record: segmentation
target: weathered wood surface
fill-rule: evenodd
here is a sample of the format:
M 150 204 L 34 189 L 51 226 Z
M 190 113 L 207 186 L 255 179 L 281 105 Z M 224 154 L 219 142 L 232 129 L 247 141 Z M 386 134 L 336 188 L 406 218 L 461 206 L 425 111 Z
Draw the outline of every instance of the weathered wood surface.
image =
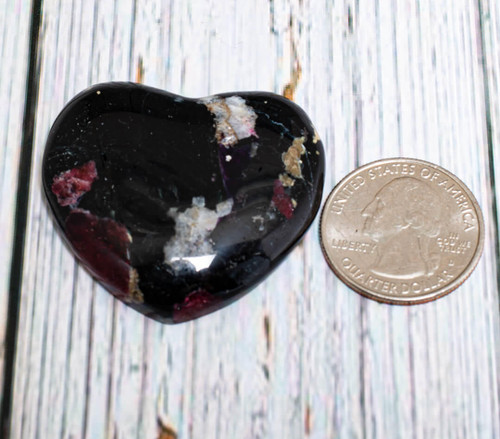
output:
M 490 166 L 496 170 L 496 177 L 493 182 L 494 186 L 494 190 L 497 196 L 497 231 L 500 230 L 500 218 L 498 201 L 500 196 L 500 167 L 500 3 L 494 0 L 484 0 L 479 2 L 480 7 L 479 11 L 480 17 L 482 52 L 482 65 L 484 74 L 485 104 L 485 112 L 487 136 L 490 147 Z
M 6 329 L 11 261 L 13 250 L 14 228 L 14 215 L 16 203 L 16 190 L 18 175 L 20 152 L 23 136 L 23 116 L 26 88 L 26 83 L 28 60 L 31 0 L 20 1 L 0 0 L 0 58 L 0 206 L 0 356 L 0 395 L 3 395 L 3 383 L 6 348 L 5 340 L 6 336 Z
M 157 438 L 159 419 L 170 424 L 180 438 L 445 438 L 500 438 L 499 389 L 500 337 L 496 243 L 495 191 L 500 194 L 500 6 L 495 0 L 391 1 L 354 0 L 324 1 L 278 0 L 243 2 L 224 0 L 44 0 L 39 53 L 40 74 L 23 275 L 9 438 Z M 234 305 L 198 321 L 176 326 L 163 326 L 147 319 L 114 300 L 76 263 L 53 228 L 40 188 L 40 165 L 45 138 L 56 115 L 72 96 L 91 84 L 111 80 L 136 80 L 190 97 L 235 90 L 268 90 L 281 93 L 290 82 L 296 83 L 295 100 L 310 115 L 327 148 L 328 171 L 325 191 L 358 165 L 383 157 L 412 156 L 440 164 L 459 176 L 474 191 L 485 215 L 486 241 L 483 257 L 469 280 L 453 294 L 429 304 L 410 307 L 385 306 L 362 298 L 335 279 L 322 258 L 315 225 L 288 259 L 265 283 Z M 16 28 L 19 58 L 26 56 L 26 27 L 14 27 L 16 10 L 6 1 L 2 53 L 18 70 L 2 66 L 2 96 L 17 93 L 9 102 L 20 121 L 23 90 L 3 84 L 5 73 L 13 85 L 25 82 L 26 64 L 3 48 Z M 20 143 L 19 122 L 6 122 L 2 111 L 1 128 L 14 125 L 2 159 L 2 204 L 12 189 Z M 9 265 L 11 226 L 1 249 L 2 266 Z M 2 224 L 13 224 L 13 198 L 8 196 L 9 209 L 2 210 Z M 0 319 L 5 319 L 6 287 L 0 290 Z M 24 14 L 29 2 L 15 2 Z

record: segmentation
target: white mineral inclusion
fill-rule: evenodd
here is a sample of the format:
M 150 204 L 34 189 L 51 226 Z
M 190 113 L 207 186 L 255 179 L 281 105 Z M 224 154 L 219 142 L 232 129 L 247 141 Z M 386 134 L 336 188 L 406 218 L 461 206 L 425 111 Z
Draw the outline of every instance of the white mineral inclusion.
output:
M 164 251 L 165 261 L 167 264 L 184 259 L 189 260 L 190 257 L 213 255 L 214 251 L 212 242 L 210 241 L 209 236 L 217 225 L 218 219 L 227 215 L 231 212 L 233 204 L 233 200 L 229 199 L 216 205 L 216 209 L 212 210 L 205 207 L 205 198 L 201 196 L 199 197 L 194 197 L 192 201 L 192 206 L 182 212 L 178 212 L 177 208 L 171 208 L 167 214 L 175 220 L 175 234 L 164 247 Z
M 226 98 L 221 98 L 216 96 L 203 99 L 201 101 L 215 117 L 216 131 L 216 137 L 219 143 L 227 147 L 235 145 L 239 140 L 253 136 L 257 137 L 255 130 L 255 123 L 258 116 L 251 107 L 246 104 L 244 99 L 238 96 L 233 96 Z

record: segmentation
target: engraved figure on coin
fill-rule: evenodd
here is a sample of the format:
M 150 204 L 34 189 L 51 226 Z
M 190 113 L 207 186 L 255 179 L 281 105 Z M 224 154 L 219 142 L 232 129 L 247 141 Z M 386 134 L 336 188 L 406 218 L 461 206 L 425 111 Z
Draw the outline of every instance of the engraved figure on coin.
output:
M 434 245 L 435 239 L 439 234 L 443 216 L 443 207 L 439 197 L 434 191 L 429 184 L 412 177 L 401 177 L 393 180 L 382 187 L 361 213 L 364 218 L 363 233 L 377 243 L 378 255 L 371 268 L 373 273 L 394 278 L 408 279 L 424 275 L 430 276 L 435 273 L 439 266 L 441 258 L 439 251 Z

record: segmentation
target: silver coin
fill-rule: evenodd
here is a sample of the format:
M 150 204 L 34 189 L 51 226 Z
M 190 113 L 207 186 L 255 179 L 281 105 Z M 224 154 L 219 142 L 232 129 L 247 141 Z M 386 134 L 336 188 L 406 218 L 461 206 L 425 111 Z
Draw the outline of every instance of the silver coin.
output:
M 473 271 L 480 257 L 484 242 L 484 225 L 480 207 L 470 190 L 452 173 L 436 165 L 418 159 L 396 158 L 373 162 L 359 168 L 344 178 L 331 192 L 322 211 L 320 227 L 320 239 L 324 255 L 331 268 L 343 282 L 356 291 L 372 299 L 393 304 L 416 304 L 433 300 L 449 293 L 459 286 Z

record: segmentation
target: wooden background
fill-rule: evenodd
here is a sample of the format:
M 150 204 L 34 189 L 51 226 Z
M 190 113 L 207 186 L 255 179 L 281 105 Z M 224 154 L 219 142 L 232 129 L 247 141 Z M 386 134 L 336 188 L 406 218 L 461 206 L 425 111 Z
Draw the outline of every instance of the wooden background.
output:
M 2 438 L 188 439 L 421 438 L 500 438 L 499 368 L 500 362 L 498 211 L 500 181 L 500 1 L 491 0 L 0 0 L 0 379 Z M 40 164 L 48 129 L 65 102 L 91 84 L 112 80 L 135 80 L 193 98 L 234 90 L 261 90 L 294 94 L 294 100 L 309 113 L 327 149 L 326 195 L 345 174 L 368 161 L 397 155 L 431 160 L 455 173 L 472 189 L 482 207 L 486 226 L 485 254 L 469 280 L 455 292 L 435 302 L 411 307 L 386 306 L 363 298 L 340 283 L 324 263 L 318 240 L 317 221 L 289 258 L 265 283 L 234 305 L 192 323 L 166 327 L 149 320 L 114 300 L 77 264 L 56 233 L 40 190 Z

